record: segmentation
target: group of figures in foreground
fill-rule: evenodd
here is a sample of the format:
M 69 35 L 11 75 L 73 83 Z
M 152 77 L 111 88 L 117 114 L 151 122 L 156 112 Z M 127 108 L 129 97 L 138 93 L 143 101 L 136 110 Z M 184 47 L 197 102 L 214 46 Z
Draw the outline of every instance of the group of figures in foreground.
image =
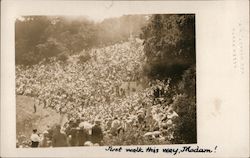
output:
M 47 129 L 43 131 L 37 131 L 37 129 L 34 129 L 29 140 L 24 136 L 20 136 L 18 140 L 22 141 L 17 143 L 17 147 L 54 147 L 77 146 L 89 146 L 112 145 L 124 145 L 129 144 L 133 145 L 138 144 L 143 144 L 147 143 L 152 144 L 166 144 L 170 142 L 173 138 L 175 127 L 175 122 L 178 121 L 178 115 L 171 107 L 167 107 L 167 105 L 164 109 L 161 105 L 163 98 L 159 97 L 154 99 L 153 107 L 152 105 L 150 109 L 147 104 L 143 103 L 137 107 L 134 107 L 127 105 L 127 112 L 123 117 L 123 114 L 115 114 L 109 117 L 105 117 L 99 116 L 94 119 L 90 120 L 88 119 L 87 115 L 82 114 L 82 116 L 76 119 L 74 118 L 70 119 L 63 125 L 58 124 L 51 127 L 47 125 Z M 91 113 L 92 107 L 86 109 L 85 113 Z M 128 112 L 131 111 L 131 114 Z M 132 109 L 136 108 L 136 110 Z M 107 113 L 103 113 L 104 115 Z

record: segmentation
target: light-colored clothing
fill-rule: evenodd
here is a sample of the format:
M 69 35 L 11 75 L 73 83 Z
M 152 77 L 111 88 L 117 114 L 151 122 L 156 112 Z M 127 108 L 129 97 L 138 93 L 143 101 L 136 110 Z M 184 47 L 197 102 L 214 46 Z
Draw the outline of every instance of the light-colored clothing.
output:
M 118 120 L 114 120 L 111 125 L 111 128 L 117 129 L 121 126 L 121 122 Z
M 33 133 L 30 138 L 32 140 L 30 141 L 36 142 L 40 142 L 41 140 L 41 139 L 38 135 L 38 134 Z
M 166 116 L 168 117 L 166 118 L 170 119 L 180 116 L 174 111 Z

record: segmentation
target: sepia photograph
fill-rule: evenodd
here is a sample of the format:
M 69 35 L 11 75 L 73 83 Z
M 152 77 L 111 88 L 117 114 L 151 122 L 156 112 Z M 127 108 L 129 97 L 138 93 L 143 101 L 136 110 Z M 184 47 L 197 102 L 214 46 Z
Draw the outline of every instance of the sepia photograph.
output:
M 182 158 L 193 157 L 249 158 L 249 22 L 249 0 L 215 1 L 119 1 L 39 0 L 33 1 L 1 0 L 1 79 L 0 134 L 0 157 L 53 157 L 62 158 L 66 157 L 77 158 L 81 157 L 98 158 L 126 157 L 143 158 L 162 157 L 167 158 L 174 157 Z
M 124 14 L 122 15 L 102 17 L 94 16 L 60 15 L 56 16 L 40 15 L 18 16 L 15 21 L 15 79 L 16 113 L 16 148 L 30 148 L 96 146 L 111 146 L 189 144 L 197 144 L 196 89 L 196 31 L 195 14 Z

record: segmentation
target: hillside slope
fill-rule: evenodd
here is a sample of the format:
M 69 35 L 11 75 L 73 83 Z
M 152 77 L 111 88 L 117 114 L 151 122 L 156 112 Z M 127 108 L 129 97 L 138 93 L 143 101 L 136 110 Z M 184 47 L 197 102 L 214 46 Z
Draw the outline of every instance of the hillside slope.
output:
M 27 137 L 29 137 L 32 132 L 32 130 L 36 128 L 39 131 L 44 131 L 47 127 L 47 125 L 51 126 L 55 124 L 56 123 L 60 123 L 62 116 L 55 111 L 48 108 L 44 109 L 44 108 L 38 105 L 36 105 L 36 112 L 34 112 L 34 109 L 35 99 L 31 97 L 17 95 L 16 98 L 16 124 L 17 134 L 21 133 Z

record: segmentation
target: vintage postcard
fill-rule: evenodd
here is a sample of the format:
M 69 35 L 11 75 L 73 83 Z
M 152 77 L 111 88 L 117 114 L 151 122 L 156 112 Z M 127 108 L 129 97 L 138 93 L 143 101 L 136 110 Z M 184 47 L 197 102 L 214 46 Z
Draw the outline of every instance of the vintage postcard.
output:
M 8 157 L 153 157 L 249 157 L 249 1 L 243 1 L 61 1 L 3 1 L 1 7 L 1 47 L 1 157 Z

